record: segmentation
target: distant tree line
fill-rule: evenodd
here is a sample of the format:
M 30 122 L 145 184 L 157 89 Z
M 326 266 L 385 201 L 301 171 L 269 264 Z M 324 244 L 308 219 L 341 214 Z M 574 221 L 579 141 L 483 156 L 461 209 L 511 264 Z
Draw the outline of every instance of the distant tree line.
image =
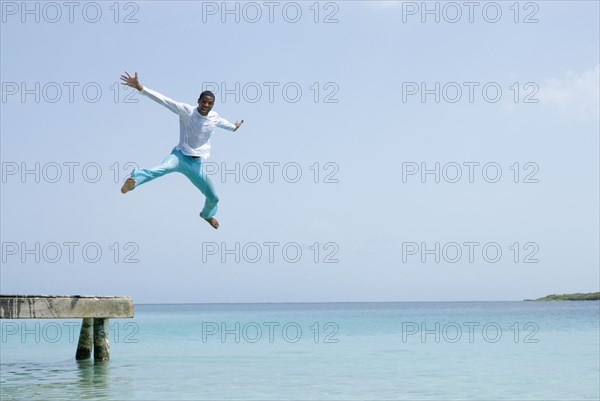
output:
M 527 299 L 524 301 L 581 301 L 596 300 L 600 300 L 600 292 L 596 292 L 594 293 L 584 293 L 562 294 L 554 294 L 548 295 L 544 297 L 533 300 Z

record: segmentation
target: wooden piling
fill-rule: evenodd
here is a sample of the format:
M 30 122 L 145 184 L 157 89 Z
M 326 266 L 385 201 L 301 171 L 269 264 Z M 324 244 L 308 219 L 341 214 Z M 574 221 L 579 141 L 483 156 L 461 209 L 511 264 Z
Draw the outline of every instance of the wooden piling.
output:
M 94 361 L 108 361 L 110 358 L 109 329 L 109 318 L 94 318 L 93 328 L 94 342 Z
M 83 360 L 91 358 L 92 349 L 94 344 L 93 339 L 93 326 L 94 318 L 83 318 L 80 333 L 76 355 L 76 360 Z

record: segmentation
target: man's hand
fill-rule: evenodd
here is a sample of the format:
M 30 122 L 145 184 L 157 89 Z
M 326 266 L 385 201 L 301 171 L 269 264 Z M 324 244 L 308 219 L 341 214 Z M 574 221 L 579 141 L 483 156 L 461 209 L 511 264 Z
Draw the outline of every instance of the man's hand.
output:
M 138 76 L 137 72 L 134 73 L 136 74 L 132 77 L 126 70 L 125 74 L 127 75 L 121 75 L 120 79 L 123 81 L 122 84 L 136 89 L 140 92 L 143 88 L 143 86 L 139 83 Z
M 234 132 L 237 131 L 244 122 L 244 120 L 240 120 L 242 121 L 236 121 L 235 124 L 236 128 L 235 128 Z

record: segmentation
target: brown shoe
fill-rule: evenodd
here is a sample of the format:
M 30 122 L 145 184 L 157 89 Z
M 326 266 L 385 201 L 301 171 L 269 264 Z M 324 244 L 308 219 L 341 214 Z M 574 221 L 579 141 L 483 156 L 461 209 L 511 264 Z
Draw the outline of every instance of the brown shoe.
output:
M 124 194 L 130 191 L 135 187 L 136 181 L 131 177 L 130 177 L 126 179 L 121 189 L 121 193 Z
M 212 217 L 207 219 L 205 218 L 202 219 L 206 220 L 213 228 L 218 229 L 219 227 L 219 223 L 216 218 Z

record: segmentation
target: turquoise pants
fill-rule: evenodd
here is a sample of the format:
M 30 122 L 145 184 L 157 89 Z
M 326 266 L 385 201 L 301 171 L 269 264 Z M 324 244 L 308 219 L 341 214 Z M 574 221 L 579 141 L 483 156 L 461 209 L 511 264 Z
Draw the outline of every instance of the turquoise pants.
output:
M 201 158 L 193 158 L 184 154 L 177 149 L 173 149 L 170 155 L 158 166 L 148 169 L 134 169 L 130 176 L 136 180 L 134 189 L 143 184 L 169 173 L 178 172 L 183 174 L 205 195 L 206 199 L 204 207 L 199 215 L 206 219 L 213 217 L 217 211 L 217 204 L 219 199 L 214 190 L 211 180 L 203 171 Z

